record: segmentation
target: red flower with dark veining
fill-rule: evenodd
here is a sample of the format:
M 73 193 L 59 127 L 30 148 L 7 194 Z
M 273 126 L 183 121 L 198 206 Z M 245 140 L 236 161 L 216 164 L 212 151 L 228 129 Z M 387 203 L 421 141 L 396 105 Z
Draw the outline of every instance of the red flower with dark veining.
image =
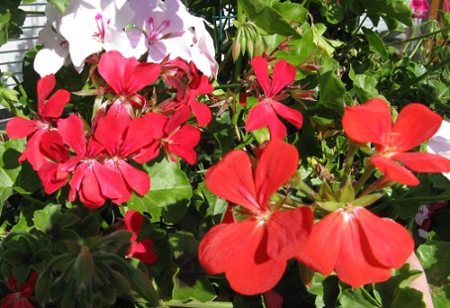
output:
M 2 303 L 1 308 L 34 308 L 34 306 L 29 302 L 28 298 L 33 294 L 36 282 L 39 276 L 37 272 L 32 272 L 28 280 L 21 286 L 19 286 L 17 281 L 13 275 L 11 274 L 6 284 L 9 289 L 14 292 L 8 295 L 4 298 Z
M 70 93 L 62 89 L 57 90 L 49 99 L 48 97 L 56 85 L 56 80 L 54 74 L 43 77 L 37 82 L 38 109 L 33 120 L 26 119 L 19 117 L 15 117 L 9 120 L 6 126 L 7 135 L 11 138 L 21 138 L 28 137 L 27 145 L 19 159 L 20 163 L 27 159 L 36 171 L 46 162 L 44 158 L 40 153 L 39 145 L 43 134 L 56 126 L 57 121 L 63 112 L 65 105 L 70 101 Z
M 259 98 L 259 103 L 250 110 L 245 127 L 246 131 L 251 131 L 267 127 L 269 128 L 271 139 L 282 139 L 286 136 L 287 132 L 285 125 L 279 120 L 278 116 L 281 116 L 297 128 L 300 129 L 303 122 L 303 117 L 300 112 L 281 103 L 278 100 L 286 97 L 278 95 L 284 87 L 288 85 L 294 80 L 296 72 L 295 67 L 284 60 L 279 61 L 274 65 L 272 80 L 269 76 L 268 69 L 268 63 L 266 59 L 258 56 L 252 59 L 251 63 L 258 81 L 264 93 L 264 97 Z
M 414 248 L 414 242 L 410 235 L 403 226 L 389 219 L 380 218 L 363 207 L 354 207 L 350 204 L 345 208 L 341 208 L 329 214 L 314 226 L 311 234 L 303 251 L 298 253 L 296 258 L 314 270 L 326 275 L 330 275 L 334 269 L 340 280 L 355 288 L 366 284 L 387 281 L 391 276 L 391 270 L 402 266 L 411 254 Z
M 407 168 L 417 172 L 450 172 L 450 160 L 434 154 L 418 152 L 406 152 L 429 140 L 437 132 L 442 122 L 442 117 L 432 111 L 425 106 L 417 103 L 410 104 L 401 110 L 395 123 L 393 125 L 390 108 L 387 102 L 379 98 L 375 98 L 362 105 L 351 107 L 346 107 L 342 121 L 344 129 L 349 138 L 359 143 L 375 143 L 375 154 L 368 160 L 391 180 L 404 184 L 414 186 L 419 184 L 419 180 Z
M 285 270 L 287 261 L 301 251 L 313 224 L 313 216 L 309 207 L 303 207 L 292 210 L 278 210 L 282 204 L 271 201 L 271 196 L 296 172 L 299 158 L 297 150 L 293 146 L 278 140 L 274 140 L 264 149 L 254 172 L 249 156 L 243 150 L 235 150 L 225 155 L 222 160 L 208 170 L 205 177 L 206 186 L 215 194 L 229 201 L 242 207 L 246 219 L 236 223 L 231 219 L 227 219 L 228 223 L 224 223 L 214 226 L 205 236 L 202 240 L 199 247 L 199 259 L 202 265 L 209 274 L 218 274 L 224 272 L 232 288 L 238 292 L 248 295 L 267 292 L 272 289 L 281 278 Z

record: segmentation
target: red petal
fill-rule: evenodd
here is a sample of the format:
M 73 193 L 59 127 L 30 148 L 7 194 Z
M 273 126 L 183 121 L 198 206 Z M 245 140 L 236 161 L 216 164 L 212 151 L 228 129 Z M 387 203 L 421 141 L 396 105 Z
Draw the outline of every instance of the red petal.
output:
M 160 65 L 155 63 L 141 63 L 133 68 L 128 81 L 127 94 L 125 95 L 132 95 L 146 86 L 156 81 L 160 74 Z M 127 60 L 130 61 L 130 59 Z
M 273 97 L 294 80 L 296 74 L 296 70 L 294 66 L 284 60 L 279 60 L 275 65 L 273 69 L 273 75 L 271 88 L 269 93 L 266 93 L 267 97 Z
M 271 105 L 269 100 L 264 100 L 260 102 L 250 110 L 246 123 L 245 128 L 248 131 L 252 131 L 266 127 L 269 127 L 270 135 L 271 139 L 283 139 L 286 135 L 286 128 L 284 124 L 280 121 L 275 111 Z
M 249 156 L 243 150 L 235 150 L 228 153 L 215 165 L 209 168 L 205 176 L 205 181 L 207 188 L 215 194 L 231 202 L 242 206 L 252 211 L 257 212 L 261 209 L 259 204 L 257 203 L 256 192 L 254 181 L 252 167 Z
M 401 152 L 407 151 L 417 146 L 430 139 L 438 130 L 442 122 L 442 117 L 429 109 L 425 106 L 417 103 L 412 103 L 403 108 L 400 112 L 392 130 L 392 138 L 390 145 L 395 148 L 396 151 Z
M 98 125 L 95 131 L 94 135 L 97 140 L 104 146 L 110 156 L 115 156 L 119 153 L 120 145 L 123 140 L 123 135 L 125 130 L 128 126 L 132 119 L 128 117 L 122 117 L 118 118 L 113 116 L 107 116 L 102 118 L 98 121 Z M 128 118 L 130 120 L 124 120 Z
M 84 152 L 85 148 L 85 142 L 83 128 L 83 124 L 81 120 L 78 116 L 74 115 L 70 115 L 68 118 L 59 120 L 58 123 L 58 132 L 63 136 L 64 142 L 72 148 L 75 152 L 79 154 Z
M 442 156 L 428 153 L 418 152 L 412 152 L 410 153 L 399 153 L 392 156 L 391 158 L 399 161 L 412 170 L 418 172 L 439 172 L 437 173 L 446 172 L 450 172 L 450 160 Z
M 63 112 L 65 106 L 70 100 L 70 93 L 67 91 L 62 89 L 58 89 L 47 102 L 45 102 L 41 110 L 40 114 L 44 117 L 55 118 L 59 118 Z
M 344 219 L 340 211 L 336 211 L 329 214 L 324 218 L 313 226 L 312 231 L 303 250 L 297 251 L 296 258 L 303 263 L 312 269 L 321 273 L 324 275 L 331 275 L 337 261 L 341 245 L 341 241 L 344 225 Z
M 160 145 L 158 141 L 155 141 L 146 146 L 141 148 L 139 152 L 134 157 L 133 155 L 133 160 L 141 164 L 143 164 L 158 156 L 160 151 Z
M 258 196 L 258 203 L 265 208 L 270 198 L 282 185 L 288 181 L 293 174 L 297 171 L 299 156 L 297 149 L 293 146 L 277 139 L 270 141 L 268 146 L 264 149 L 257 166 L 255 176 L 255 185 Z
M 144 172 L 133 167 L 123 160 L 120 165 L 120 169 L 123 176 L 126 182 L 132 189 L 138 193 L 138 195 L 143 196 L 149 191 L 150 187 L 150 179 L 148 174 Z
M 360 143 L 366 143 L 370 142 L 381 145 L 385 145 L 389 140 L 391 134 L 392 122 L 390 108 L 387 102 L 379 98 L 375 98 L 370 100 L 365 104 L 353 107 L 346 107 L 344 113 L 342 121 L 343 128 L 350 139 Z
M 124 79 L 126 60 L 120 52 L 116 51 L 109 51 L 101 55 L 98 67 L 99 74 L 103 77 L 110 87 L 118 94 L 124 94 L 124 84 L 126 81 Z M 139 61 L 135 61 L 135 65 L 138 65 Z
M 6 124 L 6 131 L 8 135 L 9 138 L 22 138 L 26 137 L 30 135 L 34 132 L 39 129 L 39 125 L 41 122 L 37 120 L 32 120 L 26 119 L 19 117 L 13 117 L 13 118 L 9 120 Z
M 245 130 L 252 131 L 267 127 L 269 123 L 269 119 L 277 118 L 276 114 L 270 105 L 263 101 L 260 102 L 251 109 L 248 115 L 245 126 Z
M 264 298 L 267 308 L 282 308 L 283 306 L 283 297 L 274 291 L 272 290 L 269 291 L 264 293 Z
M 148 145 L 154 141 L 152 134 L 152 123 L 143 118 L 135 118 L 128 126 L 125 131 L 125 137 L 120 148 L 120 157 L 126 157 L 136 153 L 140 151 L 144 147 Z M 145 134 L 139 134 L 135 132 L 145 132 Z
M 126 230 L 133 232 L 138 233 L 142 227 L 144 220 L 142 214 L 137 211 L 133 210 L 128 210 L 125 215 L 123 220 Z
M 297 128 L 300 129 L 302 126 L 303 121 L 303 117 L 301 113 L 298 111 L 292 108 L 288 107 L 281 103 L 276 101 L 272 101 L 272 105 L 275 110 L 278 114 L 280 116 L 285 119 Z
M 305 206 L 297 209 L 289 210 L 277 211 L 273 213 L 267 223 L 267 232 L 268 236 L 267 245 L 267 254 L 273 259 L 282 261 L 283 260 L 288 260 L 296 256 L 299 251 L 304 251 L 304 247 L 313 227 L 313 214 L 309 207 Z
M 376 155 L 369 158 L 370 162 L 374 164 L 378 169 L 390 179 L 397 182 L 407 185 L 411 186 L 415 186 L 419 185 L 419 181 L 412 172 L 407 169 L 394 161 L 386 158 L 380 155 Z
M 70 158 L 69 151 L 65 146 L 63 142 L 63 139 L 59 132 L 55 131 L 46 131 L 42 136 L 40 144 L 40 152 L 52 161 L 60 163 L 64 163 L 66 161 Z
M 101 189 L 102 195 L 108 198 L 115 199 L 121 198 L 123 196 L 128 194 L 128 191 L 124 188 L 126 187 L 121 174 L 115 170 L 111 170 L 97 162 L 93 162 L 92 168 L 99 185 Z
M 257 56 L 251 60 L 251 64 L 252 66 L 258 81 L 265 94 L 269 93 L 270 89 L 270 81 L 268 71 L 268 63 L 266 59 L 260 56 Z
M 148 264 L 152 264 L 156 262 L 158 258 L 158 257 L 153 251 L 154 244 L 152 240 L 150 239 L 145 239 L 141 241 L 132 245 L 128 253 L 130 255 L 133 257 L 138 259 L 144 263 Z
M 335 270 L 340 280 L 355 288 L 357 288 L 365 284 L 385 281 L 391 277 L 391 268 L 384 267 L 378 263 L 374 263 L 372 258 L 367 259 L 367 254 L 371 252 L 371 247 L 367 245 L 362 230 L 361 230 L 355 214 L 350 214 L 340 211 L 340 212 L 343 217 L 341 243 L 338 257 L 336 261 Z
M 214 87 L 211 85 L 210 80 L 208 76 L 203 75 L 198 79 L 198 83 L 195 89 L 198 94 L 209 94 L 213 92 L 214 91 Z
M 101 207 L 104 203 L 106 199 L 104 195 L 102 194 L 99 182 L 96 176 L 92 170 L 87 169 L 88 172 L 84 174 L 79 191 L 79 196 L 80 200 L 86 207 L 91 208 L 96 208 Z
M 38 80 L 37 84 L 38 106 L 38 113 L 41 115 L 44 107 L 44 100 L 49 96 L 56 84 L 56 79 L 54 75 L 50 74 Z
M 167 122 L 167 117 L 161 114 L 155 114 L 157 113 L 148 112 L 143 118 L 151 124 L 152 128 L 150 132 L 149 133 L 152 137 L 154 139 L 159 139 L 163 136 L 164 128 Z
M 198 124 L 199 127 L 205 126 L 209 124 L 212 118 L 212 114 L 211 111 L 208 106 L 205 105 L 197 101 L 193 100 L 191 100 L 190 105 L 191 109 L 197 120 Z
M 190 125 L 185 125 L 175 132 L 176 133 L 169 138 L 169 142 L 168 151 L 182 158 L 192 165 L 196 162 L 197 154 L 193 148 L 199 143 L 201 137 L 198 129 Z
M 200 262 L 207 272 L 211 274 L 216 274 L 225 272 L 227 279 L 234 290 L 242 294 L 248 295 L 252 295 L 265 292 L 271 290 L 281 278 L 286 266 L 286 261 L 276 261 L 269 258 L 260 248 L 266 239 L 265 236 L 265 226 L 254 219 L 247 219 L 239 223 L 221 224 L 214 226 L 205 236 L 202 240 L 199 247 L 199 258 Z
M 46 164 L 47 162 L 46 158 L 42 155 L 40 147 L 42 136 L 44 134 L 49 130 L 39 129 L 34 133 L 28 141 L 25 149 L 22 154 L 19 158 L 19 162 L 21 162 L 26 159 L 27 159 L 32 166 L 35 171 L 38 171 L 42 165 Z
M 69 174 L 68 172 L 64 172 L 60 171 L 60 165 L 53 163 L 48 163 L 39 168 L 38 174 L 41 180 L 47 194 L 51 194 L 55 192 L 61 188 L 66 184 Z
M 382 219 L 372 213 L 368 210 L 362 207 L 358 207 L 353 210 L 359 224 L 364 247 L 370 247 L 370 249 L 365 250 L 367 260 L 373 259 L 382 264 L 382 266 L 390 268 L 398 268 L 402 266 L 411 254 L 414 248 L 414 242 L 411 236 L 403 226 L 389 219 Z

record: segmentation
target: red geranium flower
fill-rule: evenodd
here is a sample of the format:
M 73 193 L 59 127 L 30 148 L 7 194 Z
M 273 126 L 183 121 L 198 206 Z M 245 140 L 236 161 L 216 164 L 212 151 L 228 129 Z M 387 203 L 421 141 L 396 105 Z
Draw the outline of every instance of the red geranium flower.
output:
M 67 171 L 71 173 L 71 177 L 69 181 L 70 188 L 68 200 L 74 202 L 77 192 L 82 203 L 89 208 L 96 208 L 102 206 L 107 198 L 114 200 L 118 199 L 125 194 L 123 187 L 123 180 L 120 174 L 110 170 L 99 161 L 103 159 L 103 154 L 106 150 L 100 143 L 91 137 L 87 145 L 84 137 L 83 124 L 80 118 L 75 115 L 71 115 L 66 119 L 60 120 L 58 124 L 58 132 L 62 137 L 65 145 L 71 148 L 77 155 L 64 162 L 58 167 L 60 172 Z M 51 156 L 57 156 L 58 151 L 46 151 Z M 60 163 L 56 158 L 48 157 L 54 161 Z M 42 145 L 45 147 L 51 146 L 51 143 Z
M 314 270 L 326 275 L 330 274 L 335 271 L 340 280 L 355 288 L 366 284 L 387 281 L 391 276 L 391 269 L 401 267 L 411 254 L 414 248 L 414 241 L 404 227 L 392 220 L 380 218 L 363 207 L 354 207 L 350 204 L 343 208 L 339 209 L 328 215 L 315 225 L 304 249 L 296 258 Z
M 124 106 L 128 103 L 134 108 L 146 106 L 146 100 L 142 95 L 138 95 L 137 92 L 146 86 L 154 82 L 158 79 L 160 72 L 160 68 L 159 64 L 151 63 L 140 63 L 135 57 L 126 58 L 119 52 L 114 50 L 102 54 L 98 66 L 99 75 L 101 75 L 111 88 L 113 92 L 117 94 L 119 98 L 114 105 L 113 110 L 122 110 Z
M 224 223 L 214 226 L 205 236 L 202 240 L 199 247 L 199 259 L 202 265 L 209 274 L 218 274 L 224 272 L 232 288 L 238 292 L 249 295 L 266 292 L 272 289 L 281 278 L 285 270 L 287 261 L 301 251 L 312 227 L 313 219 L 311 211 L 307 206 L 292 210 L 278 210 L 281 205 L 271 201 L 271 196 L 296 172 L 299 157 L 297 151 L 294 147 L 279 140 L 273 140 L 263 152 L 254 173 L 249 155 L 241 150 L 235 150 L 225 155 L 221 161 L 209 169 L 205 176 L 206 186 L 215 194 L 243 207 L 244 216 L 248 217 L 244 221 Z
M 14 292 L 8 295 L 4 298 L 2 303 L 1 308 L 35 308 L 27 299 L 33 294 L 36 282 L 39 276 L 37 272 L 32 272 L 28 280 L 21 286 L 19 286 L 17 281 L 13 275 L 11 274 L 6 285 L 10 289 Z
M 269 128 L 271 138 L 283 139 L 287 133 L 285 125 L 278 119 L 278 115 L 282 117 L 299 129 L 301 128 L 303 120 L 302 114 L 298 111 L 288 107 L 277 101 L 280 99 L 285 98 L 285 96 L 277 95 L 280 91 L 294 80 L 296 72 L 295 67 L 284 60 L 277 61 L 273 69 L 273 76 L 271 81 L 268 71 L 268 61 L 264 58 L 259 56 L 252 59 L 251 64 L 253 68 L 259 84 L 263 90 L 265 95 L 259 99 L 259 103 L 250 110 L 245 127 L 246 131 L 251 131 L 267 127 Z
M 156 121 L 156 115 L 148 114 L 151 119 L 139 118 L 132 120 L 129 116 L 117 117 L 109 115 L 100 119 L 94 135 L 96 140 L 103 146 L 106 152 L 104 160 L 104 165 L 112 171 L 117 173 L 124 179 L 120 182 L 123 183 L 122 195 L 117 199 L 112 201 L 118 204 L 127 201 L 131 196 L 133 189 L 141 196 L 145 195 L 150 189 L 150 179 L 147 173 L 132 166 L 128 161 L 132 159 L 140 163 L 147 162 L 143 159 L 152 159 L 158 152 L 154 149 L 158 147 L 157 140 L 163 136 L 162 126 L 165 121 L 162 115 L 163 121 L 159 122 Z M 138 134 L 135 132 L 144 132 L 144 134 Z
M 416 152 L 406 152 L 428 140 L 436 133 L 442 122 L 442 117 L 432 111 L 425 106 L 417 103 L 413 103 L 408 105 L 400 111 L 396 122 L 392 125 L 392 117 L 388 103 L 380 98 L 375 98 L 362 105 L 353 107 L 346 107 L 342 122 L 345 131 L 349 138 L 359 143 L 374 143 L 376 152 L 369 160 L 374 165 L 391 180 L 404 184 L 414 186 L 419 185 L 419 180 L 405 167 L 397 163 L 398 161 L 413 171 L 422 172 L 450 172 L 450 160 L 435 154 Z
M 46 163 L 45 159 L 40 153 L 39 145 L 41 141 L 42 135 L 55 125 L 58 119 L 61 115 L 65 106 L 70 101 L 70 93 L 62 89 L 57 90 L 47 101 L 48 97 L 57 83 L 54 74 L 40 78 L 37 84 L 38 110 L 34 119 L 30 120 L 19 117 L 15 117 L 9 120 L 6 126 L 7 135 L 11 138 L 20 138 L 29 137 L 26 148 L 20 157 L 18 162 L 22 162 L 27 159 L 33 167 L 37 172 L 42 165 Z
M 147 238 L 142 240 L 138 242 L 137 240 L 139 232 L 142 227 L 144 220 L 142 214 L 134 210 L 127 211 L 123 220 L 125 230 L 133 232 L 131 239 L 132 245 L 129 250 L 127 254 L 129 257 L 133 257 L 138 259 L 147 264 L 151 264 L 157 262 L 158 257 L 153 251 L 154 244 L 152 240 Z
M 210 82 L 209 77 L 199 74 L 198 70 L 192 61 L 190 64 L 190 70 L 185 72 L 188 83 L 184 82 L 181 78 L 180 74 L 174 75 L 165 74 L 165 80 L 178 91 L 177 92 L 176 96 L 163 102 L 159 107 L 166 114 L 170 114 L 177 111 L 190 114 L 191 110 L 197 120 L 198 126 L 204 126 L 208 125 L 212 118 L 211 111 L 208 106 L 196 100 L 198 96 L 212 93 L 214 89 Z
M 178 110 L 168 119 L 164 128 L 164 134 L 162 140 L 162 144 L 164 148 L 168 153 L 173 154 L 183 159 L 193 166 L 197 159 L 197 154 L 194 148 L 199 142 L 201 138 L 201 135 L 199 129 L 189 124 L 184 124 L 189 117 L 189 113 L 187 113 L 182 110 Z M 172 154 L 171 159 L 176 162 L 176 160 Z

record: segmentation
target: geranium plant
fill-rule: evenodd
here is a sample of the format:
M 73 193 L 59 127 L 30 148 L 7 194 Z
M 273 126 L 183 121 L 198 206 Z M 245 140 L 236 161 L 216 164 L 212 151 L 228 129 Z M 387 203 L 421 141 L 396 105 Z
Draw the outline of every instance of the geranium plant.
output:
M 6 125 L 0 145 L 0 201 L 1 219 L 0 266 L 2 307 L 424 307 L 448 305 L 450 264 L 446 255 L 446 233 L 427 229 L 428 238 L 418 231 L 431 214 L 445 207 L 450 185 L 446 176 L 450 171 L 446 120 L 449 98 L 449 42 L 450 12 L 440 11 L 440 22 L 431 20 L 417 28 L 429 7 L 419 1 L 358 0 L 354 1 L 216 1 L 146 0 L 49 0 L 45 14 L 48 22 L 39 35 L 43 43 L 28 51 L 23 61 L 23 81 L 4 71 L 2 76 L 17 81 L 15 89 L 1 87 L 1 102 L 13 115 Z M 23 20 L 18 19 L 20 1 L 0 1 L 2 43 L 19 35 Z M 388 26 L 386 35 L 416 27 L 408 39 L 389 43 L 375 27 L 382 21 Z M 229 15 L 216 14 L 226 8 Z

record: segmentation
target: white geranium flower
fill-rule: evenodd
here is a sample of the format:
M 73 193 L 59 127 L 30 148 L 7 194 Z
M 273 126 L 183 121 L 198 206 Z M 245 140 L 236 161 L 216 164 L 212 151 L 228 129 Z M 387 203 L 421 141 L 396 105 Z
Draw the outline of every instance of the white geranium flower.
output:
M 428 145 L 428 152 L 442 156 L 450 159 L 450 122 L 443 121 L 439 129 L 435 135 L 429 140 Z M 443 173 L 443 175 L 450 179 L 450 173 Z
M 124 29 L 131 21 L 134 16 L 134 12 L 131 8 L 127 0 L 103 0 L 99 1 L 81 0 L 71 0 L 62 18 L 59 31 L 67 40 L 69 44 L 69 51 L 72 62 L 77 70 L 81 71 L 84 65 L 85 59 L 94 53 L 102 51 L 118 50 L 126 57 L 131 57 L 134 53 Z
M 43 29 L 39 33 L 40 40 L 44 43 L 44 48 L 37 53 L 34 63 L 34 68 L 42 78 L 43 77 L 50 74 L 54 74 L 67 62 L 69 53 L 68 43 L 64 37 L 58 32 L 60 21 L 62 16 L 52 4 L 48 3 L 46 9 L 47 22 Z

